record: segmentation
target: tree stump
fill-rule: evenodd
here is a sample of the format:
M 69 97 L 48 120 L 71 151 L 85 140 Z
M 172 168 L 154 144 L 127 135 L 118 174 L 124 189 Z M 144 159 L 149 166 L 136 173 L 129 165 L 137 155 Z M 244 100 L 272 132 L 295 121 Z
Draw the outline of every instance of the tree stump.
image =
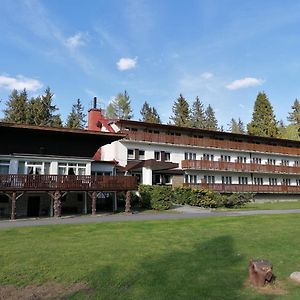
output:
M 266 260 L 251 260 L 249 264 L 249 279 L 252 284 L 257 287 L 259 287 L 264 286 L 266 282 L 270 282 L 271 281 L 273 277 L 272 268 L 272 263 Z

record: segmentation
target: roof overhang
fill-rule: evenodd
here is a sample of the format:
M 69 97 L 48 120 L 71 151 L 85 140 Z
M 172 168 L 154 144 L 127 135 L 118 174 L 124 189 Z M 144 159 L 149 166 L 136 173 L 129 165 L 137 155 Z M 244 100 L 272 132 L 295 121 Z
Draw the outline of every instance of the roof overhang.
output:
M 57 156 L 87 157 L 92 158 L 99 147 L 100 147 L 118 140 L 124 138 L 125 135 L 121 134 L 110 133 L 78 129 L 56 128 L 39 126 L 25 125 L 19 125 L 11 123 L 6 123 L 0 122 L 0 135 L 1 139 L 0 154 L 4 155 L 16 153 L 28 154 L 59 155 Z
M 125 171 L 131 171 L 138 170 L 144 167 L 146 167 L 151 169 L 154 171 L 159 171 L 168 170 L 176 168 L 178 168 L 178 163 L 166 162 L 158 161 L 154 159 L 147 159 L 149 160 L 139 161 L 130 161 L 125 167 Z

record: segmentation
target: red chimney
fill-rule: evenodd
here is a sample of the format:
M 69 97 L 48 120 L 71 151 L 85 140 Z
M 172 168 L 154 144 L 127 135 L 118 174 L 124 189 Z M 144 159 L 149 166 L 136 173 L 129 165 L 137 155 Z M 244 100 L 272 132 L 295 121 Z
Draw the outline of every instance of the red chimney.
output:
M 99 131 L 100 131 L 101 127 L 101 123 L 98 121 L 103 118 L 102 114 L 101 109 L 97 109 L 97 99 L 98 98 L 94 97 L 93 102 L 93 108 L 91 108 L 88 112 L 88 130 Z

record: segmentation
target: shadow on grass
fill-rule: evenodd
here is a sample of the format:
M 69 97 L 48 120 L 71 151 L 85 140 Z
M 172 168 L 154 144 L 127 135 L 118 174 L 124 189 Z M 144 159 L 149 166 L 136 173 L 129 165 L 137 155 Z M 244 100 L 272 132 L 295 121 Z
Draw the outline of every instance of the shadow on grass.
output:
M 247 276 L 247 266 L 244 266 L 244 258 L 234 251 L 233 239 L 229 236 L 222 236 L 205 242 L 188 245 L 173 245 L 169 248 L 163 249 L 163 255 L 155 257 L 137 255 L 136 259 L 130 258 L 123 264 L 111 264 L 91 274 L 87 280 L 95 292 L 93 299 L 211 299 L 241 299 L 241 293 L 244 282 Z M 139 249 L 132 249 L 132 256 L 138 253 Z M 81 298 L 79 294 L 77 298 Z

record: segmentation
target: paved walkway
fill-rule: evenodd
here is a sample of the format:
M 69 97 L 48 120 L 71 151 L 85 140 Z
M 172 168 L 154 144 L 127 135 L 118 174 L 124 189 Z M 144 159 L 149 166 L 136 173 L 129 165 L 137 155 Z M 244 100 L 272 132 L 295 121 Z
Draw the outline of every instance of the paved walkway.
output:
M 185 219 L 188 218 L 201 218 L 221 216 L 231 216 L 235 217 L 249 215 L 264 215 L 277 214 L 300 213 L 300 209 L 278 210 L 270 210 L 226 211 L 218 211 L 195 208 L 194 210 L 188 209 L 180 213 L 176 212 L 176 208 L 174 213 L 170 212 L 166 213 L 142 213 L 142 212 L 131 214 L 102 214 L 94 216 L 89 215 L 85 216 L 75 216 L 56 218 L 28 219 L 20 219 L 13 221 L 8 220 L 0 221 L 0 228 L 31 226 L 53 225 L 58 224 L 76 224 L 100 222 L 130 221 L 157 220 Z

